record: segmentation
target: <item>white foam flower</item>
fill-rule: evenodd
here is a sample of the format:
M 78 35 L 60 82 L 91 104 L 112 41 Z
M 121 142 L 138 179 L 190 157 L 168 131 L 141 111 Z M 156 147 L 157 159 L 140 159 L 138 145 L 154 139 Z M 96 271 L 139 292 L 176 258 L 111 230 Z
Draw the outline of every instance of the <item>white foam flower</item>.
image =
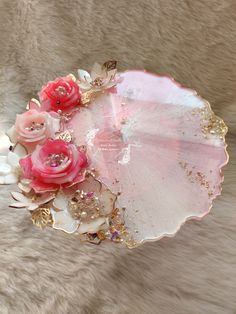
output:
M 53 206 L 60 211 L 56 211 L 53 209 L 51 209 L 51 212 L 53 220 L 53 228 L 56 229 L 61 230 L 67 233 L 74 233 L 78 228 L 80 221 L 73 218 L 69 212 L 69 199 L 67 195 L 61 191 L 59 191 L 56 196 L 53 202 Z
M 95 62 L 90 75 L 87 71 L 80 69 L 78 71 L 78 83 L 81 89 L 85 91 L 92 89 L 95 90 L 100 91 L 98 90 L 108 89 L 112 87 L 117 84 L 116 83 L 115 76 L 117 71 L 116 68 L 116 62 L 114 61 L 109 61 L 101 65 Z
M 43 205 L 47 203 L 55 197 L 55 194 L 51 193 L 44 193 L 43 195 L 37 196 L 26 196 L 19 192 L 11 192 L 12 197 L 17 201 L 17 202 L 10 204 L 10 207 L 21 208 L 25 208 L 31 211 L 32 211 Z
M 27 154 L 27 153 L 23 146 L 19 144 L 18 143 L 15 147 L 14 151 L 9 151 L 7 155 L 5 156 L 0 156 L 0 184 L 13 184 L 19 182 L 20 170 L 19 160 Z
M 88 207 L 83 209 L 83 213 L 81 212 L 80 219 L 76 219 L 72 217 L 71 212 L 70 203 L 74 195 L 70 195 L 65 193 L 61 191 L 57 194 L 53 202 L 53 205 L 56 210 L 52 209 L 51 211 L 53 219 L 53 228 L 62 230 L 68 233 L 72 233 L 77 231 L 79 234 L 90 233 L 95 233 L 100 230 L 107 229 L 108 225 L 108 220 L 107 216 L 111 213 L 115 203 L 116 199 L 116 195 L 114 194 L 93 177 L 89 174 L 83 182 L 78 185 L 79 190 L 76 191 L 77 195 L 75 198 L 82 192 L 85 199 L 85 203 L 79 203 L 83 208 L 85 204 Z M 90 206 L 95 206 L 86 202 L 86 197 L 95 199 L 99 208 L 100 216 L 96 217 L 91 217 L 94 215 L 92 210 Z M 81 217 L 84 212 L 85 216 Z

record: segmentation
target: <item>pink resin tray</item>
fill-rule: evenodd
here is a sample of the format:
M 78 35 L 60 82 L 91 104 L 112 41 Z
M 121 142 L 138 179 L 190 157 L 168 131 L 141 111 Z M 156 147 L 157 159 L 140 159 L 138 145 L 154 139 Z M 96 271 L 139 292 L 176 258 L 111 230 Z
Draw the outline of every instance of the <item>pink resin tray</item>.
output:
M 174 236 L 185 221 L 193 218 L 200 219 L 211 210 L 213 200 L 221 193 L 221 185 L 223 181 L 222 168 L 228 161 L 225 139 L 227 128 L 223 121 L 214 114 L 208 102 L 201 98 L 195 91 L 182 87 L 171 78 L 160 76 L 142 71 L 128 71 L 118 74 L 116 81 L 113 75 L 106 81 L 107 87 L 100 88 L 101 84 L 93 85 L 97 78 L 89 77 L 87 72 L 80 70 L 78 80 L 73 79 L 79 87 L 82 101 L 77 109 L 63 115 L 61 108 L 57 113 L 54 107 L 45 107 L 41 91 L 40 97 L 41 105 L 34 100 L 30 102 L 29 110 L 35 110 L 41 114 L 45 111 L 50 114 L 51 129 L 56 128 L 43 142 L 27 149 L 19 163 L 22 173 L 16 180 L 21 191 L 12 193 L 16 201 L 12 206 L 18 208 L 25 208 L 30 211 L 33 222 L 40 227 L 51 226 L 69 233 L 77 234 L 82 241 L 88 241 L 97 244 L 106 239 L 116 242 L 121 242 L 132 248 L 144 242 L 158 240 L 164 236 Z M 60 174 L 71 160 L 66 150 L 71 149 L 73 157 L 77 154 L 74 147 L 78 148 L 80 163 L 74 163 L 73 172 L 67 174 L 73 184 L 66 182 Z M 7 156 L 0 158 L 0 177 L 1 183 L 8 183 L 3 177 L 7 175 Z M 35 174 L 41 175 L 46 165 L 58 180 L 50 179 L 45 175 L 41 181 L 36 182 Z M 11 143 L 2 135 L 3 148 L 10 145 L 14 146 L 10 153 L 17 154 L 20 146 L 16 139 Z M 41 158 L 43 160 L 41 168 L 33 164 Z M 64 92 L 61 82 L 58 90 Z M 57 121 L 62 126 L 57 130 Z M 16 165 L 22 156 L 17 158 Z M 74 174 L 77 170 L 76 181 Z

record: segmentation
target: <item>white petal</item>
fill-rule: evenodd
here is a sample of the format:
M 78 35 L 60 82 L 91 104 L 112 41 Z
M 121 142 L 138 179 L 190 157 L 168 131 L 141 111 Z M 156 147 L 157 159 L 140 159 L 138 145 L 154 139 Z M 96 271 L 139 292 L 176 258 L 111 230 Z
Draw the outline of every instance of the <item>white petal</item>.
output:
M 116 73 L 117 73 L 117 69 L 114 69 L 107 72 L 107 78 L 110 80 L 115 77 Z
M 18 182 L 18 180 L 19 180 L 17 175 L 13 173 L 11 173 L 5 176 L 5 184 L 14 184 Z
M 5 184 L 5 176 L 0 176 L 0 183 L 1 185 Z
M 21 183 L 24 185 L 29 185 L 30 184 L 32 180 L 24 178 L 22 180 L 21 178 Z
M 117 82 L 115 81 L 111 81 L 104 86 L 105 89 L 109 89 L 117 84 Z
M 25 203 L 16 202 L 18 203 L 13 203 L 8 206 L 12 207 L 19 208 L 27 207 L 29 205 L 27 204 L 23 204 Z
M 0 163 L 7 163 L 7 156 L 0 156 Z
M 51 118 L 52 120 L 51 119 L 52 124 L 51 124 L 53 132 L 55 133 L 59 131 L 60 127 L 60 119 L 59 119 L 53 117 Z
M 38 208 L 39 206 L 39 205 L 35 203 L 31 203 L 28 207 L 27 209 L 31 211 L 32 211 Z
M 62 210 L 66 210 L 66 208 L 67 210 L 68 200 L 64 194 L 65 193 L 59 192 L 56 196 L 53 202 L 53 206 L 54 206 L 58 209 Z
M 20 182 L 19 181 L 18 186 L 23 192 L 28 193 L 31 191 L 31 187 L 29 185 L 23 184 Z
M 2 163 L 4 162 L 0 163 L 0 175 L 6 175 L 11 173 L 11 166 L 7 163 Z
M 55 194 L 51 193 L 45 193 L 45 194 L 37 198 L 36 202 L 39 206 L 40 205 L 44 204 L 55 198 Z
M 93 66 L 91 73 L 91 76 L 92 80 L 96 79 L 98 77 L 105 77 L 105 72 L 100 64 L 96 63 Z
M 21 158 L 22 158 L 27 155 L 27 151 L 25 147 L 18 143 L 17 143 L 15 147 L 14 148 L 14 153 L 18 155 L 20 159 Z
M 56 229 L 62 230 L 67 233 L 73 233 L 77 230 L 79 223 L 79 221 L 72 218 L 68 212 L 64 211 L 57 212 L 52 209 L 51 208 L 51 212 L 53 220 L 53 228 Z
M 80 69 L 78 71 L 78 77 L 80 82 L 82 83 L 86 82 L 85 83 L 87 82 L 90 83 L 92 80 L 90 75 L 87 71 Z
M 101 230 L 102 225 L 105 224 L 106 220 L 106 218 L 102 217 L 98 217 L 100 218 L 95 219 L 89 223 L 81 223 L 78 229 L 78 233 L 82 234 L 85 233 L 94 233 L 100 230 Z
M 21 193 L 19 192 L 11 192 L 12 197 L 16 200 L 23 203 L 28 204 L 33 203 L 30 201 L 32 200 L 28 198 Z
M 19 159 L 20 159 L 18 155 L 15 152 L 9 151 L 7 158 L 8 163 L 13 167 L 15 167 L 19 166 Z
M 90 83 L 86 82 L 78 82 L 78 84 L 81 90 L 86 91 L 90 89 L 91 89 L 91 87 Z
M 6 134 L 9 138 L 12 143 L 16 143 L 17 141 L 17 140 L 15 132 L 15 126 L 13 125 L 6 133 Z

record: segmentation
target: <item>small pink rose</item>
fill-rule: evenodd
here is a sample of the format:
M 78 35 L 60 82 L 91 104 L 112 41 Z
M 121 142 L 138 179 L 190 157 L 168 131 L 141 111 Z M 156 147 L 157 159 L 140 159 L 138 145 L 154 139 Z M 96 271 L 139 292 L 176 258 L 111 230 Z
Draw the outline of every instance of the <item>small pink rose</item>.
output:
M 31 187 L 38 193 L 57 190 L 61 187 L 66 188 L 79 182 L 83 181 L 85 170 L 88 164 L 86 154 L 73 144 L 60 140 L 49 140 L 43 145 L 38 145 L 32 154 L 20 160 L 20 165 L 22 169 L 24 178 L 31 179 Z
M 8 132 L 10 139 L 13 143 L 19 142 L 31 151 L 35 148 L 36 145 L 41 144 L 45 142 L 47 138 L 55 138 L 55 133 L 59 131 L 60 127 L 60 118 L 58 114 L 54 112 L 40 112 L 36 109 L 32 109 L 27 111 L 22 114 L 18 114 L 16 118 L 15 124 Z
M 65 77 L 60 77 L 55 80 L 50 82 L 45 86 L 44 85 L 39 93 L 39 98 L 42 106 L 44 110 L 48 111 L 52 110 L 57 112 L 59 110 L 65 111 L 69 111 L 75 107 L 80 105 L 81 95 L 79 87 L 77 83 L 69 76 Z

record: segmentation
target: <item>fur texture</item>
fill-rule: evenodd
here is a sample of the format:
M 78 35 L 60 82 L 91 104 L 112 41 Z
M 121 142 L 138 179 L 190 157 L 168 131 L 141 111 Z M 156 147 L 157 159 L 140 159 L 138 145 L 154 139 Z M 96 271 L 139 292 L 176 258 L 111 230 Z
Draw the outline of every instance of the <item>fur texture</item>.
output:
M 96 61 L 101 62 L 111 58 L 120 60 L 119 68 L 145 68 L 153 72 L 170 74 L 183 84 L 193 88 L 212 103 L 214 111 L 223 118 L 230 128 L 228 135 L 230 162 L 226 169 L 222 196 L 215 202 L 211 213 L 200 222 L 189 221 L 174 238 L 148 244 L 131 251 L 109 243 L 98 246 L 80 244 L 75 237 L 48 229 L 42 232 L 33 226 L 27 213 L 8 208 L 9 187 L 0 187 L 0 314 L 27 313 L 59 313 L 103 313 L 122 314 L 126 313 L 169 314 L 236 314 L 236 308 L 236 172 L 236 95 L 235 91 L 236 77 L 236 43 L 235 39 L 236 25 L 236 0 L 230 0 L 135 0 L 66 0 L 0 0 L 0 116 L 6 128 L 14 121 L 16 113 L 22 111 L 28 99 L 48 80 L 75 71 L 79 67 L 88 68 Z

